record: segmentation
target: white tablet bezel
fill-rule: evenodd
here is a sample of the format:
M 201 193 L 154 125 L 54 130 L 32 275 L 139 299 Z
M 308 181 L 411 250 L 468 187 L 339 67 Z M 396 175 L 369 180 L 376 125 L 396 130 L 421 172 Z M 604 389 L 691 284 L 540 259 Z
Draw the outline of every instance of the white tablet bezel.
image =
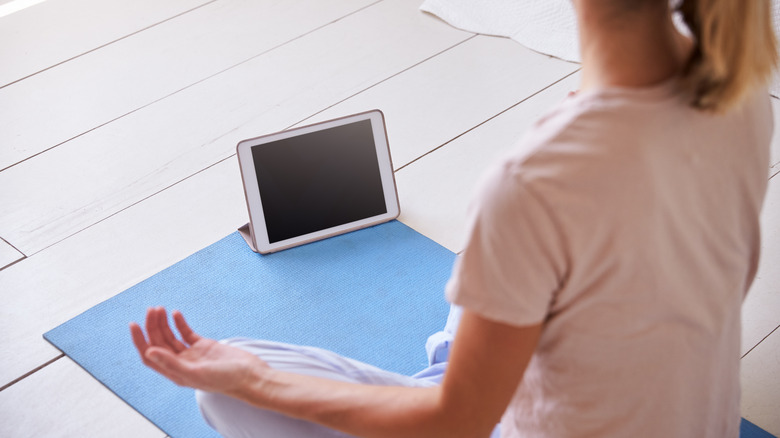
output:
M 392 163 L 390 155 L 383 113 L 379 109 L 365 112 L 275 133 L 241 141 L 237 146 L 237 153 L 250 220 L 248 230 L 244 226 L 240 231 L 255 252 L 265 254 L 300 245 L 395 219 L 399 216 L 400 210 Z M 255 146 L 279 140 L 348 124 L 370 119 L 387 213 L 272 243 L 269 242 L 255 168 L 251 150 Z

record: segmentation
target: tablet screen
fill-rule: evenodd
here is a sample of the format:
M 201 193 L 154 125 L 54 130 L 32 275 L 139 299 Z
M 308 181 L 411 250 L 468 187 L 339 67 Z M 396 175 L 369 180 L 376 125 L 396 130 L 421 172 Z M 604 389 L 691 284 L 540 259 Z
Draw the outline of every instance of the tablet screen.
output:
M 370 119 L 361 121 L 258 145 L 251 148 L 269 241 L 272 243 L 386 213 L 387 211 Z

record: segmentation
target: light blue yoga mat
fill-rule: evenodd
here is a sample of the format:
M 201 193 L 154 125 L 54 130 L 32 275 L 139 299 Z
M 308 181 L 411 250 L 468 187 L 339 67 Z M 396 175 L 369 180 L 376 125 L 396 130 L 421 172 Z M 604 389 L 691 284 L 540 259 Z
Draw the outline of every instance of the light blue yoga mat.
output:
M 189 438 L 218 436 L 201 419 L 191 390 L 176 386 L 142 365 L 130 339 L 128 325 L 130 321 L 143 322 L 147 307 L 160 305 L 182 311 L 190 324 L 201 335 L 218 339 L 240 336 L 321 347 L 396 372 L 411 375 L 428 366 L 424 347 L 427 337 L 444 326 L 449 308 L 442 295 L 455 258 L 453 253 L 397 221 L 388 223 L 269 255 L 260 255 L 251 251 L 240 235 L 236 232 L 46 333 L 44 337 L 133 407 L 173 438 Z

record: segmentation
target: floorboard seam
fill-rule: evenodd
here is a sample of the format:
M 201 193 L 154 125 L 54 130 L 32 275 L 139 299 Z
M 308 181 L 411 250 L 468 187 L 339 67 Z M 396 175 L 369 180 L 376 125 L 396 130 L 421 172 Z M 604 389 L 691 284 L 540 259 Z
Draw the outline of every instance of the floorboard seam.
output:
M 780 329 L 780 325 L 776 327 L 769 333 L 765 336 L 752 347 L 744 354 L 742 355 L 740 359 L 743 359 L 751 352 L 757 347 L 765 340 L 768 338 L 779 329 Z
M 13 261 L 13 262 L 7 264 L 3 266 L 0 266 L 0 271 L 2 271 L 7 268 L 16 264 L 27 258 L 27 256 L 21 251 L 12 244 L 5 239 L 1 237 L 0 236 L 0 241 L 1 241 L 12 248 L 19 253 L 22 257 Z
M 424 59 L 384 79 L 337 102 L 320 110 L 289 126 L 285 130 L 290 129 L 338 105 L 375 87 L 414 68 L 442 54 L 471 40 L 480 34 L 472 34 L 471 36 Z
M 577 69 L 536 92 L 526 97 L 507 108 L 494 115 L 474 126 L 464 131 L 431 150 L 430 150 L 395 170 L 397 172 L 403 169 L 425 157 L 438 150 L 450 143 L 496 118 L 535 96 L 575 74 L 581 69 L 577 67 Z
M 32 253 L 29 257 L 33 256 L 76 235 L 77 235 L 102 222 L 134 206 L 187 180 L 235 156 L 235 152 L 227 157 L 221 159 L 216 162 L 205 167 L 192 174 L 161 189 L 105 217 L 65 237 L 50 244 L 39 250 Z
M 207 2 L 195 7 L 172 16 L 166 19 L 150 25 L 121 37 L 108 42 L 67 59 L 56 63 L 50 66 L 8 83 L 4 85 L 0 86 L 0 91 L 4 88 L 56 67 L 85 55 L 93 52 L 130 37 L 144 31 L 169 21 L 217 1 L 218 0 L 211 0 Z
M 22 254 L 22 256 L 26 257 L 26 254 L 23 252 L 18 248 L 12 244 L 7 240 L 1 237 L 0 236 L 0 240 L 8 245 L 21 254 Z
M 19 382 L 48 366 L 52 364 L 58 360 L 65 357 L 65 353 L 60 353 L 60 355 L 56 357 L 37 367 L 21 376 L 4 385 L 0 388 L 0 392 L 1 392 Z
M 0 267 L 0 272 L 22 261 L 28 258 L 25 256 L 22 257 L 4 266 Z
M 128 112 L 76 135 L 8 166 L 0 170 L 0 172 L 4 171 L 63 145 L 73 140 L 116 121 L 179 93 L 203 82 L 209 80 L 230 70 L 279 48 L 339 21 L 375 5 L 384 0 L 379 0 L 349 13 L 277 45 L 208 76 L 200 79 L 186 86 L 145 104 Z

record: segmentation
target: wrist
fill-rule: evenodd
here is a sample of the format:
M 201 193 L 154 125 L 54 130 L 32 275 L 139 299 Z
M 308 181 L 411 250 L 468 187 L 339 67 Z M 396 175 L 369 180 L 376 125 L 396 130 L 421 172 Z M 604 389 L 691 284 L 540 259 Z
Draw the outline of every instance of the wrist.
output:
M 254 367 L 247 371 L 240 383 L 230 390 L 225 392 L 225 395 L 238 399 L 255 406 L 267 409 L 270 404 L 269 389 L 276 371 L 266 365 Z

